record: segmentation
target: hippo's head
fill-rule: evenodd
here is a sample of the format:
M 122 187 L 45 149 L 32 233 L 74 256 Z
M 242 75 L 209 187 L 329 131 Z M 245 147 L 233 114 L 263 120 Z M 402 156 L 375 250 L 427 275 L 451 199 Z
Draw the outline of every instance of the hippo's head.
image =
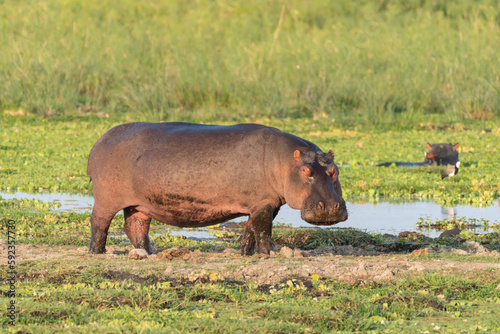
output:
M 348 215 L 345 202 L 342 196 L 342 191 L 339 179 L 339 170 L 337 166 L 334 162 L 334 153 L 330 150 L 328 154 L 320 151 L 302 151 L 296 150 L 293 155 L 294 163 L 289 175 L 285 181 L 285 199 L 288 205 L 292 208 L 301 210 L 301 215 L 302 219 L 311 224 L 318 225 L 331 225 L 346 220 Z
M 426 146 L 429 151 L 425 153 L 424 165 L 438 165 L 436 166 L 445 165 L 455 165 L 459 160 L 457 148 L 460 146 L 459 143 L 453 144 L 449 143 L 445 143 L 431 144 L 427 143 Z

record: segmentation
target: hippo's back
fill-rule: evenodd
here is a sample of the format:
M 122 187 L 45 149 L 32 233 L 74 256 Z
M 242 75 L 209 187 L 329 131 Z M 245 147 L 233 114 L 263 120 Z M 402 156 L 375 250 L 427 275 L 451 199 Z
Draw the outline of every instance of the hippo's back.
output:
M 137 122 L 118 125 L 106 132 L 94 145 L 89 155 L 87 174 L 92 180 L 102 171 L 105 166 L 123 164 L 134 158 L 137 162 L 149 153 L 153 153 L 153 160 L 160 160 L 167 157 L 160 154 L 164 153 L 170 156 L 179 153 L 187 157 L 195 152 L 209 152 L 212 156 L 216 152 L 220 152 L 250 136 L 257 135 L 259 131 L 265 130 L 282 133 L 277 129 L 255 124 L 240 124 L 228 126 L 195 124 L 178 122 L 154 123 Z

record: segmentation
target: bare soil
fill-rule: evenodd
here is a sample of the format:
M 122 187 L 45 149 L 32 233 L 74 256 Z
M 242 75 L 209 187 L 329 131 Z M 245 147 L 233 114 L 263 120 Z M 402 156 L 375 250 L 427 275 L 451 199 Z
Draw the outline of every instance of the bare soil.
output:
M 16 257 L 19 264 L 27 261 L 64 260 L 74 264 L 76 259 L 79 264 L 86 266 L 97 264 L 104 265 L 107 269 L 106 274 L 117 280 L 131 279 L 139 282 L 144 281 L 144 271 L 149 272 L 145 275 L 162 274 L 172 279 L 194 282 L 219 281 L 232 280 L 246 283 L 273 284 L 293 278 L 305 279 L 315 275 L 352 283 L 360 283 L 372 281 L 380 282 L 423 272 L 450 273 L 460 273 L 465 276 L 468 271 L 479 271 L 493 268 L 500 269 L 500 252 L 487 250 L 477 243 L 467 243 L 467 250 L 457 249 L 446 249 L 441 252 L 457 253 L 457 260 L 432 259 L 426 255 L 436 252 L 429 249 L 419 249 L 407 254 L 384 254 L 371 249 L 356 249 L 351 246 L 339 246 L 306 251 L 284 247 L 278 252 L 272 252 L 270 256 L 262 256 L 242 257 L 237 250 L 229 248 L 223 250 L 210 252 L 192 251 L 180 248 L 158 250 L 157 254 L 142 257 L 137 256 L 133 259 L 129 257 L 133 247 L 107 246 L 107 254 L 97 255 L 88 254 L 88 247 L 34 245 L 28 244 L 20 244 L 16 246 Z M 6 253 L 6 246 L 1 246 L 2 253 Z

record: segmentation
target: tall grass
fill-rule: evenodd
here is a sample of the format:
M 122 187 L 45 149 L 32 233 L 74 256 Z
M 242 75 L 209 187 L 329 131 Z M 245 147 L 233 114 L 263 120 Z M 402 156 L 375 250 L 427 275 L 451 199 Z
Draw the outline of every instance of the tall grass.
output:
M 125 112 L 156 119 L 190 119 L 203 120 L 221 117 L 232 119 L 260 116 L 287 117 L 308 117 L 324 113 L 344 122 L 379 122 L 397 117 L 413 117 L 417 115 L 443 115 L 452 119 L 468 118 L 490 119 L 500 115 L 500 63 L 497 58 L 500 41 L 500 5 L 495 1 L 354 1 L 274 1 L 270 0 L 226 2 L 202 0 L 117 1 L 35 0 L 18 1 L 6 0 L 0 6 L 0 109 L 18 109 L 41 114 L 66 114 L 92 112 Z

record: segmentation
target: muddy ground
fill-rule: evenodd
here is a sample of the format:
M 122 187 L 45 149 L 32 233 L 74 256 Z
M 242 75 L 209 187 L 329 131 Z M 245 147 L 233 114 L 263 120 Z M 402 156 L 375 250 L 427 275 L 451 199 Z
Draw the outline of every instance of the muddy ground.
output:
M 233 280 L 246 283 L 273 284 L 293 278 L 304 279 L 317 275 L 351 283 L 361 283 L 371 281 L 382 281 L 424 272 L 465 275 L 470 271 L 476 272 L 493 268 L 500 269 L 500 251 L 489 251 L 475 242 L 468 242 L 465 249 L 446 248 L 437 251 L 426 248 L 416 250 L 410 253 L 399 253 L 385 254 L 372 248 L 362 249 L 349 246 L 341 246 L 317 249 L 308 251 L 283 247 L 269 256 L 260 256 L 242 257 L 237 250 L 229 248 L 210 252 L 192 251 L 183 248 L 159 249 L 157 254 L 147 256 L 130 247 L 108 246 L 106 255 L 89 255 L 87 247 L 59 246 L 54 247 L 42 245 L 20 244 L 16 246 L 17 263 L 22 266 L 23 261 L 56 261 L 60 264 L 67 260 L 68 270 L 80 269 L 84 266 L 105 265 L 104 275 L 116 280 L 130 279 L 139 282 L 146 282 L 148 278 L 162 276 L 170 279 L 194 282 L 221 281 Z M 450 261 L 426 256 L 438 252 L 457 254 Z M 6 246 L 2 246 L 2 254 L 7 253 Z M 44 276 L 49 272 L 39 274 Z

